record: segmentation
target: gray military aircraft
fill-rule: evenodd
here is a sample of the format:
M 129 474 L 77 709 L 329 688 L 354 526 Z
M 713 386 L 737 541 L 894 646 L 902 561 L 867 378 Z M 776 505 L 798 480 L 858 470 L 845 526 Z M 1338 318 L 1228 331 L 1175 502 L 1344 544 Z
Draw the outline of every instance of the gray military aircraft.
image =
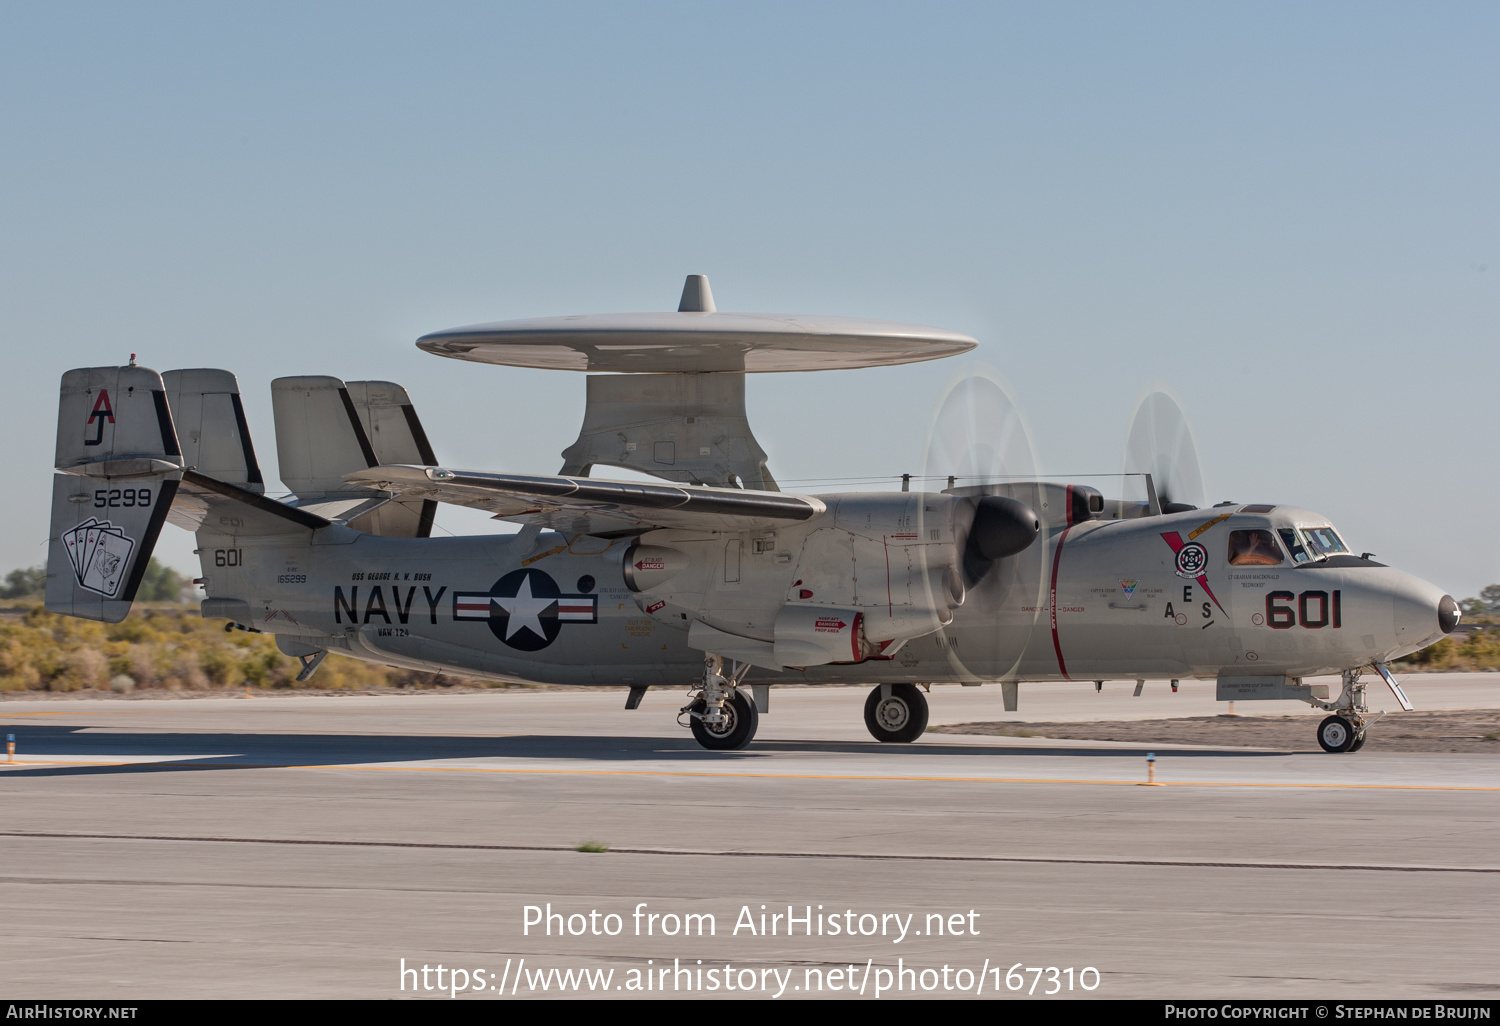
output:
M 1215 678 L 1219 700 L 1298 699 L 1330 713 L 1316 735 L 1328 752 L 1358 750 L 1371 721 L 1360 672 L 1371 666 L 1408 710 L 1410 705 L 1385 663 L 1442 638 L 1460 619 L 1455 601 L 1433 585 L 1352 552 L 1326 517 L 1288 505 L 1224 503 L 1204 509 L 1196 454 L 1177 405 L 1154 392 L 1135 414 L 1119 497 L 1086 483 L 1042 481 L 1027 464 L 1028 441 L 1001 388 L 982 376 L 963 379 L 942 401 L 918 489 L 809 495 L 779 491 L 745 415 L 746 374 L 894 365 L 962 354 L 977 344 L 966 335 L 918 326 L 841 318 L 717 313 L 705 278 L 689 276 L 678 312 L 532 319 L 456 328 L 421 337 L 418 347 L 441 356 L 484 363 L 588 371 L 585 421 L 558 477 L 523 476 L 450 468 L 437 459 L 404 388 L 390 382 L 290 376 L 272 382 L 278 462 L 292 500 L 268 498 L 233 374 L 217 369 L 154 371 L 136 365 L 74 369 L 62 377 L 46 599 L 49 610 L 114 623 L 126 617 L 164 521 L 195 532 L 203 572 L 202 616 L 229 620 L 226 629 L 269 632 L 310 678 L 329 651 L 390 665 L 501 680 L 628 687 L 631 710 L 651 686 L 688 685 L 680 717 L 706 749 L 739 749 L 752 741 L 772 683 L 871 684 L 865 723 L 878 741 L 911 742 L 925 731 L 931 683 L 1001 683 L 1006 709 L 1016 709 L 1021 681 L 1169 680 Z M 474 507 L 523 526 L 515 535 L 431 538 L 437 502 Z M 632 468 L 663 483 L 593 478 L 596 467 Z M 1341 673 L 1339 695 L 1302 678 Z M 943 436 L 949 421 L 967 423 L 968 439 Z

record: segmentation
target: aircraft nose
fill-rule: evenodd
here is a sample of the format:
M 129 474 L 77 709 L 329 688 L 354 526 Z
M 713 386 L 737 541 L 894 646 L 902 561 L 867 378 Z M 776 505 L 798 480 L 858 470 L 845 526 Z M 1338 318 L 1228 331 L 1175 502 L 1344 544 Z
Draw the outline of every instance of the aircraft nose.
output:
M 1461 618 L 1461 612 L 1456 602 L 1450 595 L 1444 594 L 1438 604 L 1438 621 L 1440 628 L 1444 634 L 1451 634 L 1456 628 Z
M 1392 604 L 1396 642 L 1402 654 L 1415 651 L 1442 638 L 1456 627 L 1461 614 L 1455 601 L 1434 585 L 1407 574 L 1392 575 L 1387 585 Z

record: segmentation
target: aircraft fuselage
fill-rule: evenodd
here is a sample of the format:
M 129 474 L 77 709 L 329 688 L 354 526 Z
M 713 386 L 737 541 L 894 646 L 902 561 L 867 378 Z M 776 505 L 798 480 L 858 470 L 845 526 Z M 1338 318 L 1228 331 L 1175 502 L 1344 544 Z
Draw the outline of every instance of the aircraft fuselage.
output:
M 1407 574 L 1348 553 L 1296 561 L 1284 547 L 1232 564 L 1231 539 L 1327 525 L 1326 518 L 1288 507 L 1232 507 L 1141 518 L 1046 524 L 1034 545 L 978 575 L 956 607 L 931 609 L 940 574 L 953 570 L 952 539 L 966 507 L 951 495 L 878 494 L 825 496 L 829 513 L 803 525 L 738 535 L 665 530 L 614 540 L 551 533 L 438 539 L 388 539 L 336 526 L 314 532 L 311 543 L 199 533 L 208 607 L 289 641 L 393 665 L 519 681 L 585 685 L 687 685 L 700 673 L 707 643 L 698 632 L 769 651 L 784 610 L 862 614 L 870 634 L 908 632 L 835 663 L 774 668 L 753 657 L 755 680 L 766 683 L 865 683 L 1214 677 L 1222 671 L 1304 677 L 1396 658 L 1443 636 L 1442 590 Z M 627 552 L 680 554 L 680 570 L 651 555 L 627 575 Z

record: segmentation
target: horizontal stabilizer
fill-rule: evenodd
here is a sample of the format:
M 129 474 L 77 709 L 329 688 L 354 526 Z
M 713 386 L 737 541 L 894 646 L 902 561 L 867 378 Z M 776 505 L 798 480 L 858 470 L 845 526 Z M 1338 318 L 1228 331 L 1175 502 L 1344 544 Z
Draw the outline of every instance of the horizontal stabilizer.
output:
M 307 510 L 285 504 L 238 486 L 191 471 L 185 471 L 176 492 L 168 518 L 174 525 L 196 533 L 201 531 L 236 538 L 290 536 L 331 525 L 331 520 Z
M 349 475 L 350 483 L 399 493 L 403 500 L 418 497 L 483 509 L 500 519 L 546 527 L 570 534 L 621 535 L 657 528 L 680 528 L 714 530 L 752 530 L 774 527 L 777 523 L 809 521 L 827 509 L 817 498 L 774 492 L 763 492 L 726 488 L 688 487 L 565 477 L 539 477 L 495 474 L 417 466 L 381 466 Z

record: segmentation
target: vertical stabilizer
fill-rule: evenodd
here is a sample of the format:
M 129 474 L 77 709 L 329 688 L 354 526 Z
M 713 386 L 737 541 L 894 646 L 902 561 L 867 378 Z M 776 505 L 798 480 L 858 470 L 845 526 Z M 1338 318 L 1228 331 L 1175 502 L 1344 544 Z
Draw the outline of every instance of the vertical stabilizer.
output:
M 272 384 L 278 451 L 283 482 L 298 496 L 299 506 L 345 521 L 354 529 L 387 537 L 429 537 L 436 505 L 428 500 L 390 500 L 387 495 L 345 482 L 345 475 L 385 463 L 432 465 L 437 461 L 405 389 L 396 383 L 377 381 L 349 382 L 325 375 L 278 378 Z
M 118 623 L 128 614 L 181 478 L 182 455 L 161 375 L 143 367 L 129 366 L 75 369 L 63 374 L 61 390 L 47 572 L 46 607 L 53 612 Z
M 344 381 L 330 376 L 298 376 L 278 378 L 271 383 L 279 465 L 282 480 L 297 496 L 301 504 L 340 495 L 364 494 L 345 483 L 343 475 L 379 464 Z
M 255 454 L 236 379 L 230 371 L 218 369 L 184 369 L 169 371 L 162 375 L 185 466 L 205 475 L 240 487 L 257 494 L 264 494 L 263 477 Z
M 385 381 L 350 381 L 346 386 L 380 465 L 394 464 L 432 466 L 437 465 L 437 458 L 406 390 L 397 383 Z M 396 499 L 351 522 L 350 527 L 388 537 L 430 537 L 437 506 L 434 500 L 402 500 Z
M 367 433 L 379 464 L 436 465 L 437 459 L 406 390 L 401 385 L 386 381 L 350 381 L 346 386 Z

